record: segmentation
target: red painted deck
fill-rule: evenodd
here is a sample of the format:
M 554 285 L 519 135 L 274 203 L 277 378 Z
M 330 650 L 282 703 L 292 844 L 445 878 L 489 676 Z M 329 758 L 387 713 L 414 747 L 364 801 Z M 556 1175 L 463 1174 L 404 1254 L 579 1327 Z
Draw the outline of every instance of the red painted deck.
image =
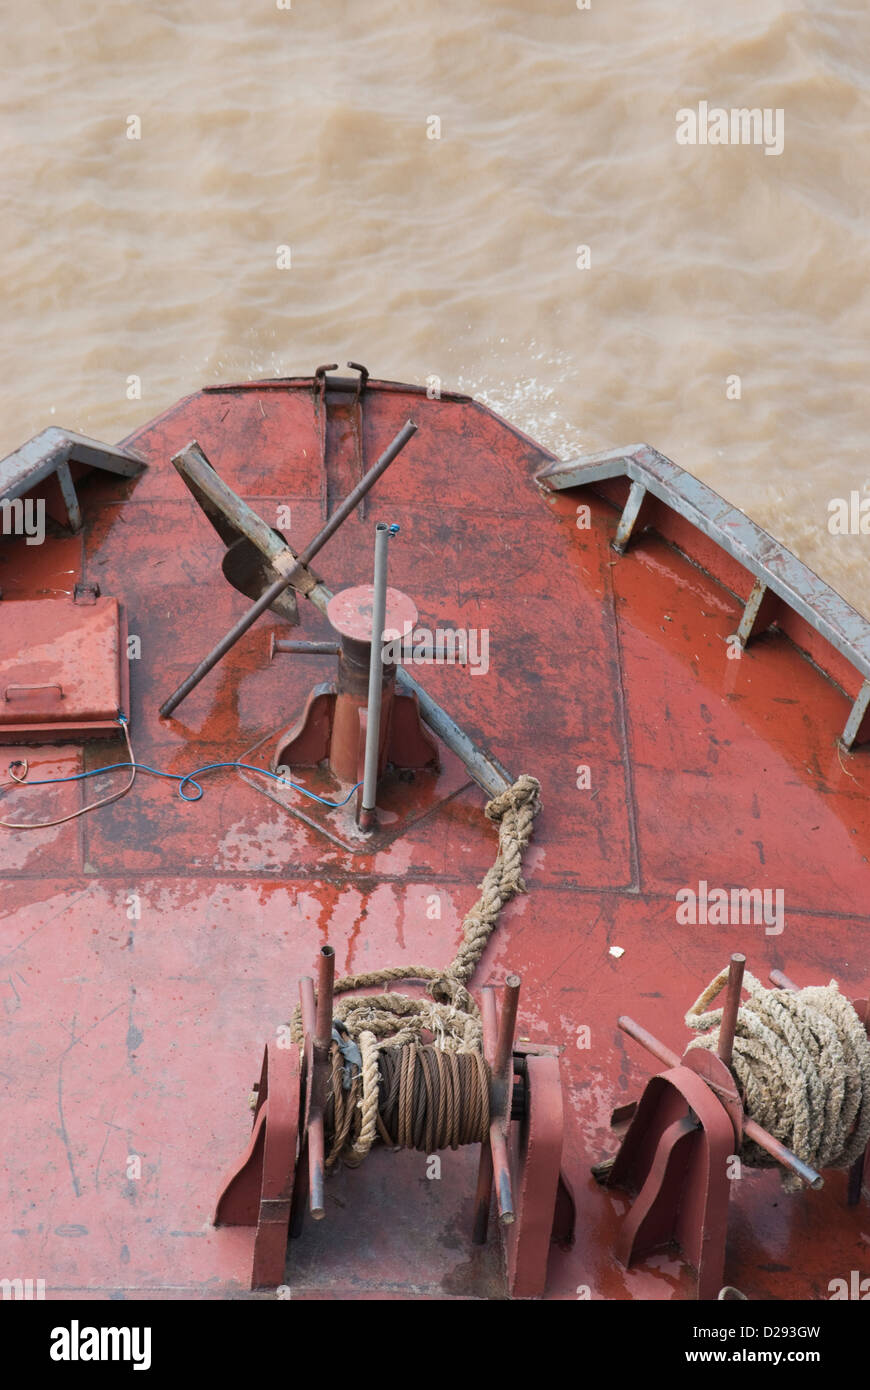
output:
M 621 560 L 609 548 L 618 512 L 592 496 L 592 529 L 575 527 L 576 495 L 545 496 L 532 479 L 549 456 L 478 404 L 370 389 L 366 401 L 366 457 L 371 462 L 410 414 L 420 431 L 370 496 L 368 520 L 350 519 L 313 565 L 333 590 L 370 579 L 373 519 L 399 522 L 389 581 L 412 596 L 424 625 L 489 629 L 490 672 L 424 667 L 412 672 L 470 733 L 484 741 L 511 771 L 539 777 L 544 805 L 527 865 L 528 895 L 509 906 L 471 987 L 521 974 L 520 1035 L 561 1045 L 568 1131 L 564 1164 L 579 1206 L 575 1248 L 551 1255 L 548 1296 L 663 1299 L 690 1297 L 693 1282 L 676 1259 L 662 1256 L 627 1274 L 611 1255 L 623 1199 L 596 1186 L 589 1166 L 616 1147 L 607 1125 L 611 1108 L 637 1096 L 650 1071 L 645 1054 L 616 1031 L 617 1015 L 629 1013 L 680 1052 L 689 1037 L 681 1016 L 735 949 L 759 978 L 780 966 L 801 985 L 838 979 L 846 993 L 867 995 L 870 752 L 839 756 L 835 743 L 851 702 L 783 637 L 766 637 L 734 662 L 725 656 L 741 607 L 727 591 L 655 536 L 642 536 Z M 202 802 L 185 805 L 172 784 L 142 775 L 126 799 L 69 825 L 25 834 L 0 830 L 0 995 L 2 999 L 0 1276 L 45 1278 L 50 1296 L 209 1298 L 246 1295 L 253 1232 L 209 1226 L 220 1182 L 249 1136 L 248 1097 L 265 1041 L 291 1013 L 298 983 L 327 939 L 336 948 L 338 974 L 406 962 L 446 965 L 496 845 L 481 792 L 446 761 L 443 798 L 380 854 L 349 854 L 231 771 L 209 774 Z M 151 465 L 137 481 L 93 480 L 80 490 L 86 530 L 36 546 L 0 541 L 0 622 L 7 601 L 68 592 L 83 578 L 124 603 L 142 658 L 131 662 L 133 744 L 139 761 L 176 773 L 242 754 L 297 715 L 312 684 L 331 678 L 332 657 L 268 659 L 270 631 L 287 631 L 269 614 L 165 724 L 156 708 L 247 605 L 220 577 L 221 544 L 170 466 L 170 456 L 195 437 L 224 479 L 273 524 L 278 506 L 291 506 L 290 544 L 305 542 L 322 521 L 319 446 L 310 389 L 276 387 L 205 392 L 185 400 L 128 441 Z M 504 1297 L 498 1251 L 469 1244 L 476 1151 L 443 1154 L 441 1181 L 427 1181 L 425 1155 L 377 1153 L 327 1186 L 328 1217 L 291 1245 L 287 1277 L 294 1297 Z M 750 1173 L 734 1186 L 726 1279 L 753 1298 L 827 1298 L 829 1282 L 869 1265 L 870 1211 L 845 1206 L 845 1174 L 830 1174 L 823 1192 L 783 1197 L 776 1173 Z M 785 930 L 676 925 L 674 893 L 699 882 L 785 890 Z M 81 805 L 81 784 L 3 795 L 3 818 L 49 818 Z M 81 770 L 80 746 L 34 752 L 32 776 Z M 326 622 L 302 600 L 300 637 L 328 637 Z M 88 767 L 123 755 L 105 745 L 87 750 Z M 576 788 L 577 765 L 590 765 L 591 790 Z M 0 749 L 0 778 L 20 751 Z M 441 900 L 441 921 L 426 916 L 431 894 Z M 94 778 L 83 795 L 94 799 L 109 783 Z M 581 1026 L 591 1027 L 591 1048 L 576 1046 Z

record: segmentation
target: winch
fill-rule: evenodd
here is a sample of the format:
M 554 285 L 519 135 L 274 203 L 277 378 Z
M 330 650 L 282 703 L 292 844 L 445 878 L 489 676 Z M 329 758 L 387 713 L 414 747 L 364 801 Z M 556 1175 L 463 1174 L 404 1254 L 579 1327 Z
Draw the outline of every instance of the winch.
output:
M 482 989 L 479 1041 L 453 1051 L 419 1040 L 427 1022 L 437 1030 L 437 1017 L 422 1000 L 404 1017 L 422 1025 L 378 1048 L 374 1034 L 363 1026 L 358 1047 L 334 1011 L 335 992 L 349 988 L 348 981 L 334 981 L 334 949 L 321 947 L 317 992 L 310 976 L 301 979 L 299 1020 L 292 1040 L 267 1044 L 254 1097 L 254 1126 L 248 1148 L 221 1188 L 214 1225 L 256 1226 L 250 1288 L 263 1289 L 283 1286 L 287 1277 L 288 1237 L 299 1236 L 306 1206 L 315 1221 L 326 1216 L 325 1176 L 339 1159 L 356 1164 L 377 1140 L 392 1150 L 411 1148 L 426 1154 L 468 1143 L 481 1146 L 471 1242 L 486 1242 L 493 1195 L 504 1240 L 508 1291 L 517 1298 L 543 1295 L 551 1241 L 568 1248 L 574 1241 L 574 1200 L 561 1168 L 564 1121 L 557 1047 L 519 1043 L 515 1037 L 520 979 L 509 974 L 504 984 L 500 1019 L 493 986 Z M 361 994 L 353 1001 L 370 1026 L 376 1027 L 379 998 Z M 409 980 L 417 975 L 413 967 L 400 973 Z M 404 997 L 392 995 L 390 1007 Z
M 723 1288 L 729 1202 L 733 1181 L 742 1176 L 742 1166 L 780 1166 L 786 1190 L 825 1185 L 817 1167 L 849 1167 L 848 1204 L 858 1204 L 870 1151 L 870 1009 L 867 999 L 846 1000 L 834 984 L 802 990 L 780 970 L 770 971 L 776 990 L 766 991 L 749 975 L 750 1000 L 745 1009 L 739 1005 L 746 961 L 741 953 L 733 953 L 728 969 L 718 974 L 685 1017 L 689 1026 L 712 1034 L 689 1044 L 682 1058 L 626 1015 L 617 1020 L 619 1027 L 668 1068 L 649 1081 L 639 1102 L 621 1106 L 612 1115 L 612 1125 L 622 1138 L 617 1154 L 592 1169 L 601 1184 L 631 1193 L 633 1203 L 623 1222 L 615 1254 L 627 1268 L 655 1251 L 676 1246 L 697 1276 L 697 1298 L 715 1299 Z M 726 996 L 723 1008 L 705 1014 L 704 1009 L 724 987 Z M 783 1141 L 780 1133 L 813 1158 L 809 1163 Z

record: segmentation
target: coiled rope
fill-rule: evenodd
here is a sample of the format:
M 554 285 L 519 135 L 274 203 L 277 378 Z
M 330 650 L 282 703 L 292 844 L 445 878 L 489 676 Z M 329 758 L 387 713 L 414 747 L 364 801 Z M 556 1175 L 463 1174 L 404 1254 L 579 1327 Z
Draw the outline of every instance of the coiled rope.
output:
M 747 971 L 743 980 L 750 999 L 738 1011 L 731 1066 L 748 1115 L 815 1169 L 848 1168 L 861 1156 L 870 1140 L 870 1040 L 854 1007 L 840 992 L 837 983 L 798 990 L 767 989 Z M 725 974 L 713 980 L 686 1016 L 687 1026 L 705 1034 L 688 1045 L 716 1051 L 723 1009 L 701 1012 L 724 987 Z M 750 1167 L 778 1166 L 776 1160 L 752 1142 L 745 1142 L 740 1155 Z M 802 1187 L 799 1177 L 783 1170 L 783 1188 L 790 1192 Z
M 338 978 L 333 986 L 336 995 L 413 979 L 428 982 L 428 998 L 415 998 L 392 992 L 341 999 L 334 1008 L 335 1040 L 331 1049 L 331 1086 L 324 1126 L 332 1142 L 325 1163 L 331 1168 L 340 1158 L 352 1164 L 361 1161 L 378 1138 L 391 1147 L 411 1147 L 426 1151 L 484 1140 L 489 1129 L 489 1070 L 483 1056 L 482 1026 L 479 1011 L 466 987 L 505 906 L 515 896 L 526 891 L 521 864 L 541 806 L 539 781 L 524 773 L 510 788 L 486 804 L 485 815 L 499 827 L 498 854 L 480 886 L 480 897 L 464 918 L 461 945 L 446 971 L 424 966 L 400 966 Z M 291 1035 L 298 1044 L 304 1039 L 300 1006 L 291 1019 Z M 433 1043 L 424 1045 L 423 1034 L 431 1035 Z

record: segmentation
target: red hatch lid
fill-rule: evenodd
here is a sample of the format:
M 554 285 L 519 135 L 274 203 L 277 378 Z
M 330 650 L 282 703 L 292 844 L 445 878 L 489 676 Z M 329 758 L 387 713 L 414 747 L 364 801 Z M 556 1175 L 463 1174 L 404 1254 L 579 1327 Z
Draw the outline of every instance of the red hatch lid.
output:
M 116 721 L 122 705 L 120 665 L 120 618 L 117 600 L 102 596 L 86 606 L 77 604 L 70 598 L 0 603 L 0 726 L 79 724 Z

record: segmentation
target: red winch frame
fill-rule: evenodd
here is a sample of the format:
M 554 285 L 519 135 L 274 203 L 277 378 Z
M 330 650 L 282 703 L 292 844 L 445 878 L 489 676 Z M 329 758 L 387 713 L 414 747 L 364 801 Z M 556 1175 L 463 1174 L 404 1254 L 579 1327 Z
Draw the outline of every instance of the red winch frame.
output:
M 504 1234 L 508 1290 L 512 1297 L 538 1297 L 543 1295 L 551 1240 L 565 1247 L 573 1242 L 575 1213 L 572 1193 L 560 1170 L 564 1120 L 557 1048 L 538 1045 L 517 1045 L 514 1040 L 520 979 L 508 976 L 500 1021 L 497 1017 L 494 988 L 486 986 L 482 993 L 483 1048 L 491 1070 L 491 1119 L 489 1139 L 481 1148 L 472 1241 L 481 1245 L 486 1239 L 493 1188 Z M 248 1148 L 221 1188 L 214 1220 L 216 1226 L 256 1226 L 250 1289 L 271 1289 L 285 1282 L 288 1236 L 299 1235 L 306 1202 L 315 1221 L 324 1217 L 324 1120 L 333 1018 L 334 951 L 328 946 L 321 949 L 317 995 L 311 976 L 299 981 L 304 1045 L 266 1045 L 256 1099 L 253 1129 Z
M 611 1125 L 623 1138 L 615 1158 L 592 1169 L 601 1184 L 630 1192 L 633 1202 L 622 1224 L 615 1255 L 627 1269 L 655 1251 L 676 1245 L 697 1277 L 697 1299 L 716 1300 L 723 1287 L 730 1184 L 728 1160 L 738 1154 L 744 1137 L 752 1140 L 814 1189 L 823 1186 L 823 1177 L 747 1116 L 730 1067 L 745 961 L 743 954 L 731 956 L 717 1054 L 698 1048 L 688 1048 L 682 1058 L 628 1017 L 620 1017 L 617 1025 L 669 1068 L 648 1081 L 640 1100 L 613 1111 Z M 849 1173 L 848 1204 L 859 1203 L 865 1178 L 870 1178 L 870 1144 Z M 770 971 L 771 981 L 779 988 L 797 991 L 799 987 L 780 971 Z M 870 1033 L 870 1010 L 866 999 L 855 999 L 852 1003 Z

